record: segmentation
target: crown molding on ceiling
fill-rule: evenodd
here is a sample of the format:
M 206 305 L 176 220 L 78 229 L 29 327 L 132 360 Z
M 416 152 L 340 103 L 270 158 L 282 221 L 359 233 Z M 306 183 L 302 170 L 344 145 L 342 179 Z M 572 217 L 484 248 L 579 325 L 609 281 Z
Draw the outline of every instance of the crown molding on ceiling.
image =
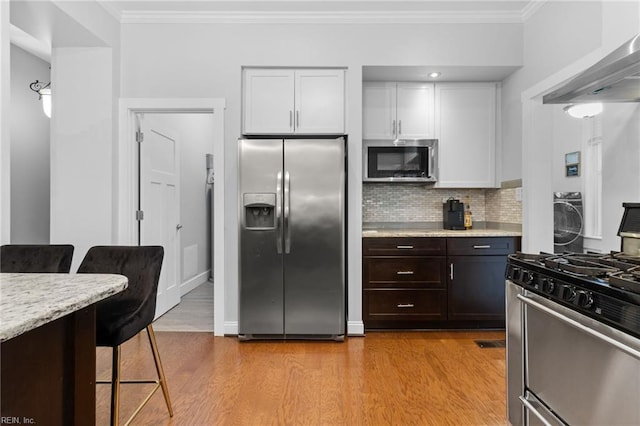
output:
M 354 11 L 328 12 L 236 12 L 204 11 L 193 12 L 189 11 L 125 11 L 121 14 L 120 22 L 124 24 L 162 24 L 166 23 L 175 24 L 204 23 L 227 24 L 430 24 L 445 24 L 458 23 L 469 24 L 478 23 L 482 24 L 491 23 L 523 23 L 522 12 L 500 11 L 466 11 L 462 12 L 448 11 Z
M 548 0 L 533 0 L 529 2 L 522 10 L 521 14 L 522 22 L 525 22 L 533 16 Z
M 99 5 L 101 6 L 111 15 L 119 22 L 122 23 L 122 15 L 120 11 L 111 1 L 105 0 L 96 0 Z

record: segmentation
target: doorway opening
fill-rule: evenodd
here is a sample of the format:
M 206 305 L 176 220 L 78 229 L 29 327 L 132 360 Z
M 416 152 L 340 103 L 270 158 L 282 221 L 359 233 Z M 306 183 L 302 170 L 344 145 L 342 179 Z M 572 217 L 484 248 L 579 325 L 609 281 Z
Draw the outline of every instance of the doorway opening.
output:
M 165 249 L 165 260 L 158 294 L 156 331 L 212 331 L 217 335 L 223 334 L 224 312 L 224 190 L 223 186 L 224 166 L 224 99 L 125 99 L 121 101 L 120 114 L 118 220 L 118 241 L 123 244 L 162 245 Z

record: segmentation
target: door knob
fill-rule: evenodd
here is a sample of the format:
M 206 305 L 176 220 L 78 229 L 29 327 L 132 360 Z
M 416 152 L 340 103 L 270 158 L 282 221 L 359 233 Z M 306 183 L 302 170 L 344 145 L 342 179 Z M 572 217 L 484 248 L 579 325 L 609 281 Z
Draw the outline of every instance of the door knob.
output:
M 181 224 L 177 224 L 176 226 L 176 230 L 180 230 L 183 226 Z

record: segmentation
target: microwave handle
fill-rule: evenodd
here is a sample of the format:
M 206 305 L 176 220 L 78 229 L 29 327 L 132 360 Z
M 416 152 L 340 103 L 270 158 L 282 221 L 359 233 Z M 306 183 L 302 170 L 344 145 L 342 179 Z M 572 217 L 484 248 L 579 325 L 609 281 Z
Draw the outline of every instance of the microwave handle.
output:
M 429 151 L 429 177 L 432 177 L 437 175 L 435 168 L 437 166 L 435 163 L 435 153 L 434 148 L 430 148 Z

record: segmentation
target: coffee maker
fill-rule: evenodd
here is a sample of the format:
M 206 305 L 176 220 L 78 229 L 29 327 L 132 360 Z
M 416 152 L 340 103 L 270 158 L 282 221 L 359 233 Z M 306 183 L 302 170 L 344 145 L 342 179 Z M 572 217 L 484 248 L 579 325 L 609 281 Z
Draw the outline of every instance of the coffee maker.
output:
M 449 230 L 465 230 L 464 222 L 464 218 L 465 208 L 464 203 L 457 199 L 449 198 L 443 205 L 443 228 Z

